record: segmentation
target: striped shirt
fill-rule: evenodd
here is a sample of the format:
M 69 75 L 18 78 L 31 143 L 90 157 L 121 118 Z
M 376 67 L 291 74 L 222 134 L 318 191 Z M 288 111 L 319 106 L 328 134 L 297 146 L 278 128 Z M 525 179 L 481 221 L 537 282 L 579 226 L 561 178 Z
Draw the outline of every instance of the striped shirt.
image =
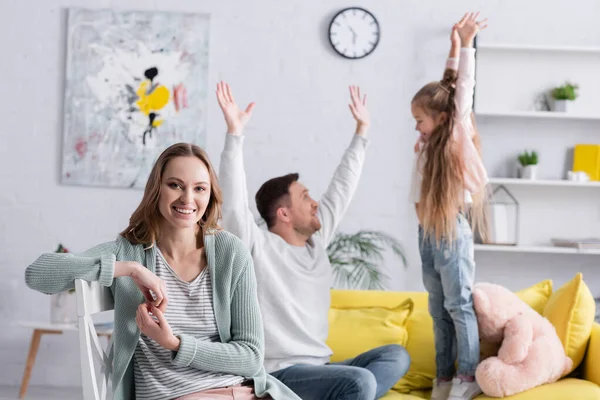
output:
M 204 371 L 191 367 L 178 366 L 171 362 L 172 356 L 170 351 L 164 348 L 142 333 L 134 354 L 134 371 L 136 394 L 136 399 L 159 400 L 170 399 L 199 391 L 235 385 L 244 381 L 244 377 L 222 373 Z M 213 309 L 212 287 L 209 269 L 205 268 L 193 281 L 189 282 L 180 279 L 168 264 L 157 247 L 156 266 L 155 274 L 164 281 L 168 293 L 169 303 L 165 316 L 170 325 L 174 335 L 186 334 L 194 336 L 199 340 L 214 342 L 220 341 Z

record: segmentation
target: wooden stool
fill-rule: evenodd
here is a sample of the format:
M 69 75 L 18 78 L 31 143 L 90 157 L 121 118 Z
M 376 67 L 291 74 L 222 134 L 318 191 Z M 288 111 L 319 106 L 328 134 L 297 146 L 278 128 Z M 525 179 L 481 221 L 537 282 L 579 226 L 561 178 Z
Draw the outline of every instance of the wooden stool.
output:
M 73 331 L 77 332 L 78 328 L 76 324 L 56 324 L 45 322 L 20 322 L 19 325 L 28 328 L 32 328 L 33 332 L 21 386 L 19 396 L 20 400 L 24 398 L 27 391 L 32 369 L 34 365 L 41 340 L 42 335 L 47 334 L 61 334 L 66 331 Z M 110 340 L 113 330 L 111 329 L 103 329 L 97 328 L 98 336 L 105 336 Z

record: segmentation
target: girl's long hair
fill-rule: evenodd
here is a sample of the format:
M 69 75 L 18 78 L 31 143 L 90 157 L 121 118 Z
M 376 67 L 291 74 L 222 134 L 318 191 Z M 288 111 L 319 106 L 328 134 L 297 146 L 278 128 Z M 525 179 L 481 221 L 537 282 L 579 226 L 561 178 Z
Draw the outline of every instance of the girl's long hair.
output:
M 458 211 L 467 212 L 473 230 L 477 231 L 482 240 L 487 240 L 487 220 L 486 205 L 487 195 L 485 189 L 473 195 L 473 203 L 468 211 L 464 199 L 464 170 L 465 166 L 453 137 L 456 110 L 455 105 L 455 84 L 457 80 L 457 71 L 453 69 L 446 69 L 442 80 L 427 84 L 417 92 L 412 101 L 413 105 L 419 107 L 429 116 L 439 123 L 429 137 L 419 157 L 418 165 L 422 167 L 422 180 L 419 204 L 417 209 L 420 223 L 426 235 L 434 237 L 439 244 L 442 238 L 452 241 L 455 237 L 457 216 Z M 474 141 L 478 151 L 480 152 L 479 136 L 476 132 Z M 472 113 L 471 121 L 475 130 L 474 117 Z

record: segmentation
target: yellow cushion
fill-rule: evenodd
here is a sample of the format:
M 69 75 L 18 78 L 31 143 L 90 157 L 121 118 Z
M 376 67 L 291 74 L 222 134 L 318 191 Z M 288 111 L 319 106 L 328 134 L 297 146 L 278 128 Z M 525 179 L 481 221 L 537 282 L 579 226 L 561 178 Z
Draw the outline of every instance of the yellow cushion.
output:
M 389 307 L 347 308 L 329 308 L 329 335 L 327 341 L 328 346 L 333 350 L 332 363 L 355 357 L 360 354 L 377 347 L 389 344 L 398 344 L 405 347 L 409 336 L 405 325 L 413 310 L 413 301 L 406 298 L 403 302 L 394 304 Z
M 563 400 L 567 399 L 580 400 L 596 400 L 600 399 L 600 386 L 588 381 L 577 379 L 569 378 L 550 384 L 546 384 L 512 396 L 503 398 L 509 400 Z M 498 400 L 495 398 L 482 395 L 475 398 L 477 400 Z
M 545 280 L 534 285 L 528 288 L 522 290 L 515 293 L 518 297 L 530 306 L 540 314 L 542 314 L 545 307 L 548 301 L 552 294 L 553 288 L 553 284 L 552 280 Z
M 560 288 L 551 296 L 544 310 L 543 314 L 554 326 L 567 354 L 573 361 L 573 370 L 582 362 L 586 349 L 591 333 L 595 315 L 595 304 L 594 299 L 589 289 L 583 280 L 582 274 L 578 273 L 575 277 Z
M 428 311 L 427 300 L 428 296 L 426 292 L 356 291 L 332 290 L 331 308 L 383 307 L 398 304 L 410 298 L 414 304 L 414 310 L 406 325 L 408 332 L 408 342 L 405 346 L 411 357 L 411 365 L 406 375 L 395 385 L 394 389 L 405 394 L 413 390 L 430 387 L 435 376 L 435 353 L 433 337 L 433 323 Z M 334 354 L 332 359 L 337 359 L 336 349 L 332 348 Z M 334 327 L 330 323 L 330 332 Z
M 412 390 L 431 387 L 436 374 L 433 321 L 428 311 L 427 306 L 413 310 L 413 314 L 409 320 L 407 326 L 409 334 L 409 339 L 406 348 L 411 358 L 411 364 L 408 372 L 394 387 L 394 389 L 406 394 Z
M 415 308 L 427 307 L 426 293 L 420 292 L 401 292 L 387 291 L 365 290 L 337 290 L 335 289 L 331 291 L 331 308 L 346 309 L 376 307 L 393 308 L 410 298 L 414 301 Z
M 406 393 L 416 390 L 431 387 L 436 374 L 433 322 L 428 311 L 427 300 L 427 293 L 410 293 L 415 303 L 415 309 L 407 324 L 409 339 L 406 348 L 411 358 L 411 365 L 409 371 L 393 388 L 399 392 Z M 541 313 L 552 292 L 552 280 L 546 280 L 516 293 L 522 300 Z

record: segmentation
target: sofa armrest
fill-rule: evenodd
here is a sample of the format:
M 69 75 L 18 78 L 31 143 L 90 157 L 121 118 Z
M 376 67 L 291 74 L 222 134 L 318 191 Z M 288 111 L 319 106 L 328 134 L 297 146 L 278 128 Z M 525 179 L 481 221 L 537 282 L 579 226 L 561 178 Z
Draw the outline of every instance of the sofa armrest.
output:
M 594 323 L 588 346 L 583 369 L 583 376 L 585 380 L 593 382 L 600 386 L 600 323 Z

